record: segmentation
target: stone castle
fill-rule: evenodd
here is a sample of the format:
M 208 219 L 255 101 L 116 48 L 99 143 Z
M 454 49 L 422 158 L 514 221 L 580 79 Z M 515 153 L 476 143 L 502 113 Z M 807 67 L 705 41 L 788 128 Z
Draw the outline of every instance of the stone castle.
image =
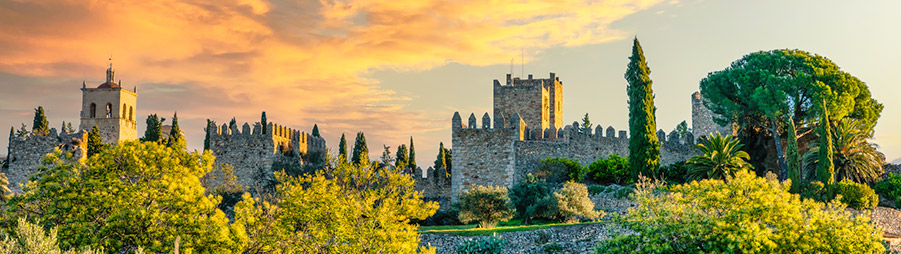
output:
M 459 112 L 454 114 L 451 127 L 453 152 L 450 188 L 451 197 L 473 185 L 510 187 L 529 174 L 537 171 L 542 159 L 560 157 L 579 160 L 584 165 L 615 153 L 627 157 L 629 142 L 627 132 L 610 126 L 605 129 L 599 125 L 593 129 L 582 128 L 578 122 L 563 126 L 562 117 L 562 94 L 563 84 L 553 72 L 548 79 L 534 79 L 530 74 L 527 79 L 514 78 L 508 73 L 505 85 L 494 79 L 493 86 L 494 98 L 493 121 L 487 112 L 479 120 L 472 113 L 465 124 Z M 698 153 L 692 148 L 696 141 L 695 137 L 702 137 L 714 132 L 731 133 L 730 128 L 717 125 L 712 121 L 712 114 L 703 104 L 700 94 L 696 92 L 692 96 L 692 123 L 693 131 L 683 138 L 673 130 L 669 135 L 661 129 L 656 133 L 661 143 L 661 165 L 687 160 Z

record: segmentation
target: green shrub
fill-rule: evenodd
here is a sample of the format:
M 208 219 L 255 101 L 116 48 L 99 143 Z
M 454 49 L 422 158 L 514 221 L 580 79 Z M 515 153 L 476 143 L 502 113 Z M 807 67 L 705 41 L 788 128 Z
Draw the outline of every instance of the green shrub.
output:
M 479 239 L 466 239 L 461 243 L 457 245 L 455 249 L 458 254 L 494 254 L 501 253 L 506 242 L 495 234 L 490 237 L 486 237 Z
M 687 182 L 687 174 L 690 166 L 683 161 L 680 161 L 675 163 L 660 167 L 660 172 L 666 181 L 672 183 L 681 184 Z
M 588 191 L 589 195 L 595 195 L 606 192 L 606 186 L 602 185 L 592 185 L 588 186 Z
M 822 183 L 818 181 L 813 182 L 804 183 L 799 186 L 801 186 L 799 195 L 803 198 L 811 199 L 815 201 L 822 202 L 827 202 L 833 199 L 834 193 Z
M 599 159 L 589 165 L 587 171 L 589 178 L 596 183 L 605 184 L 609 184 L 614 183 L 618 184 L 629 183 L 631 182 L 628 159 L 612 153 L 611 155 L 604 159 Z
M 522 220 L 523 224 L 529 224 L 532 219 L 548 213 L 547 209 L 540 201 L 551 195 L 552 193 L 546 182 L 540 181 L 535 177 L 529 173 L 524 181 L 522 181 L 511 188 L 509 193 L 509 197 L 516 211 L 516 216 Z
M 880 194 L 889 199 L 895 202 L 896 208 L 901 206 L 901 175 L 893 173 L 888 173 L 888 175 L 882 180 L 876 183 L 875 187 L 875 191 Z
M 835 189 L 836 195 L 841 195 L 841 201 L 849 206 L 848 207 L 860 210 L 865 209 L 874 209 L 878 203 L 878 197 L 873 189 L 864 184 L 857 183 L 846 179 L 840 182 L 835 184 Z
M 488 187 L 475 185 L 468 190 L 460 194 L 459 198 L 459 202 L 455 204 L 455 208 L 459 211 L 459 217 L 461 222 L 466 223 L 477 221 L 481 228 L 488 228 L 493 227 L 498 221 L 507 221 L 513 217 L 515 210 L 508 196 L 508 190 L 504 187 Z
M 882 230 L 871 225 L 868 217 L 854 217 L 841 202 L 822 203 L 807 199 L 802 200 L 788 192 L 789 185 L 759 177 L 746 170 L 739 170 L 729 181 L 709 179 L 669 187 L 664 191 L 647 188 L 640 184 L 633 197 L 639 205 L 630 211 L 622 221 L 624 226 L 637 233 L 633 235 L 621 235 L 601 243 L 595 253 L 882 253 L 886 250 L 882 243 Z
M 548 182 L 557 183 L 568 181 L 572 181 L 581 182 L 584 178 L 586 171 L 577 160 L 572 160 L 565 158 L 547 158 L 542 161 L 536 176 L 544 179 Z
M 581 218 L 595 219 L 605 214 L 603 211 L 598 211 L 594 209 L 594 203 L 589 199 L 588 194 L 587 187 L 583 184 L 572 182 L 566 182 L 563 187 L 554 193 L 554 197 L 556 201 L 557 212 L 558 216 L 570 222 L 574 222 Z
M 51 228 L 49 232 L 44 230 L 41 226 L 28 222 L 23 218 L 19 218 L 18 223 L 14 229 L 14 234 L 0 236 L 0 253 L 6 254 L 33 253 L 56 254 L 97 254 L 104 253 L 103 249 L 97 250 L 93 250 L 89 247 L 84 248 L 80 251 L 73 250 L 63 251 L 58 247 L 58 233 L 57 228 Z M 142 248 L 137 248 L 134 253 L 144 253 Z
M 560 244 L 556 243 L 551 243 L 543 246 L 542 247 L 542 251 L 543 249 L 544 253 L 552 254 L 559 253 L 563 253 L 563 248 Z

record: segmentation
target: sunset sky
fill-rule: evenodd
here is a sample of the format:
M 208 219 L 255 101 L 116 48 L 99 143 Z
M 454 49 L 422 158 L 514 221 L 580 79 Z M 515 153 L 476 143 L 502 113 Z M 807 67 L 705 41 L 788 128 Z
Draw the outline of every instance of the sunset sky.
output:
M 846 71 L 867 83 L 874 97 L 885 106 L 874 139 L 889 161 L 901 159 L 901 94 L 898 75 L 901 68 L 901 0 L 861 1 L 652 1 L 587 1 L 579 0 L 535 1 L 473 0 L 443 1 L 351 0 L 347 1 L 207 0 L 122 1 L 0 0 L 0 127 L 31 125 L 34 107 L 44 106 L 51 127 L 59 128 L 62 121 L 78 123 L 82 80 L 93 86 L 102 83 L 110 55 L 123 88 L 137 87 L 139 136 L 143 134 L 145 115 L 156 113 L 169 118 L 176 110 L 190 149 L 201 149 L 206 118 L 225 124 L 234 116 L 241 123 L 258 121 L 263 110 L 271 121 L 308 132 L 316 122 L 330 147 L 336 147 L 341 133 L 347 133 L 351 143 L 356 132 L 365 131 L 372 157 L 379 157 L 384 143 L 393 148 L 414 138 L 420 166 L 432 165 L 439 141 L 450 146 L 450 119 L 455 111 L 480 116 L 492 108 L 492 79 L 503 79 L 515 58 L 514 76 L 534 75 L 545 79 L 553 71 L 564 83 L 564 123 L 572 123 L 588 112 L 593 123 L 628 129 L 624 74 L 634 35 L 641 41 L 655 84 L 658 129 L 669 131 L 678 123 L 691 118 L 689 95 L 698 89 L 698 80 L 752 51 L 788 48 L 805 50 L 828 57 Z M 9 140 L 0 138 L 0 147 L 6 147 Z

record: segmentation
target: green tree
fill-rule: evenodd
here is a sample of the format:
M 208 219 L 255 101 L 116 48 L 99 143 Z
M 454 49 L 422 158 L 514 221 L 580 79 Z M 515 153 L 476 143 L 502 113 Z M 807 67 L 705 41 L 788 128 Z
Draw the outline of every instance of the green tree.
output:
M 347 144 L 346 140 L 345 135 L 343 132 L 342 134 L 339 145 L 338 152 L 338 156 L 339 164 L 342 164 L 347 163 L 348 156 L 347 155 Z
M 318 126 L 317 124 L 314 124 L 313 128 L 311 133 L 313 137 L 321 137 Z
M 97 126 L 93 126 L 91 130 L 88 134 L 87 147 L 87 156 L 90 157 L 101 152 L 104 147 L 100 134 L 99 130 Z
M 215 129 L 217 125 L 216 122 L 209 119 L 207 119 L 207 124 L 205 129 L 204 150 L 206 150 L 210 149 L 210 138 L 211 132 Z
M 389 146 L 383 145 L 384 150 L 381 157 L 381 161 L 382 167 L 386 167 L 390 165 L 395 164 L 395 158 L 393 157 Z
M 261 126 L 261 134 L 266 134 L 266 131 L 268 124 L 266 113 L 264 110 L 261 115 L 261 122 L 260 120 Z M 232 125 L 236 125 L 236 119 L 233 118 L 230 124 L 230 126 Z
M 38 108 L 34 109 L 35 111 L 32 130 L 34 134 L 43 136 L 49 134 L 49 124 L 46 118 L 45 113 L 43 107 L 39 106 Z
M 789 186 L 774 179 L 769 180 L 742 169 L 729 180 L 710 179 L 667 187 L 663 190 L 647 183 L 640 184 L 631 198 L 637 202 L 637 206 L 630 210 L 623 220 L 623 225 L 636 233 L 619 235 L 598 245 L 596 253 L 883 253 L 882 229 L 871 224 L 868 216 L 856 216 L 845 210 L 844 204 L 834 201 L 826 204 L 809 199 L 802 199 L 788 191 Z
M 415 150 L 412 135 L 410 139 L 409 155 L 408 160 L 408 164 L 410 168 L 415 169 L 417 168 L 415 153 Z
M 705 98 L 704 105 L 714 113 L 714 121 L 723 125 L 735 123 L 739 126 L 739 136 L 752 152 L 752 160 L 755 164 L 764 163 L 764 157 L 776 158 L 776 163 L 780 170 L 779 175 L 782 180 L 787 178 L 787 166 L 782 144 L 783 130 L 787 130 L 786 121 L 792 120 L 797 132 L 797 140 L 805 140 L 805 136 L 817 128 L 821 101 L 825 100 L 830 119 L 854 118 L 874 125 L 881 113 L 883 106 L 872 98 L 866 84 L 855 77 L 841 70 L 837 65 L 827 58 L 799 50 L 787 50 L 756 51 L 737 60 L 724 70 L 712 72 L 700 82 L 701 95 Z M 765 142 L 772 142 L 776 156 L 769 155 Z M 756 130 L 764 130 L 770 134 L 762 133 Z
M 342 164 L 335 168 L 321 170 L 313 174 L 292 177 L 282 173 L 276 173 L 276 178 L 280 184 L 276 186 L 274 204 L 244 194 L 244 199 L 235 206 L 236 216 L 233 225 L 243 229 L 249 240 L 245 253 L 417 253 L 419 238 L 418 225 L 410 223 L 411 219 L 424 219 L 434 214 L 438 207 L 437 203 L 423 201 L 421 193 L 414 190 L 414 180 L 393 170 L 373 168 L 369 166 Z
M 789 119 L 786 124 L 787 129 L 786 134 L 787 143 L 786 150 L 786 162 L 788 170 L 788 176 L 792 183 L 791 190 L 794 193 L 799 193 L 802 182 L 801 177 L 801 158 L 798 145 L 797 136 L 793 120 Z
M 463 192 L 459 196 L 459 201 L 454 205 L 459 211 L 459 219 L 464 223 L 468 223 L 474 221 L 478 222 L 480 228 L 490 228 L 495 226 L 497 222 L 510 220 L 513 217 L 515 210 L 508 196 L 508 192 L 506 187 L 488 187 L 476 185 Z
M 435 176 L 439 176 L 450 177 L 450 172 L 447 165 L 447 149 L 445 149 L 442 142 L 440 142 L 439 147 L 438 154 L 434 163 L 434 168 Z
M 683 120 L 682 122 L 678 124 L 675 128 L 676 133 L 678 134 L 680 139 L 685 140 L 689 133 L 691 133 L 691 128 L 688 128 L 687 122 Z
M 718 133 L 712 134 L 707 139 L 703 139 L 701 144 L 695 146 L 702 154 L 691 158 L 685 163 L 689 164 L 688 179 L 692 180 L 711 179 L 725 179 L 740 171 L 753 169 L 753 166 L 746 161 L 750 156 L 740 149 L 744 146 L 736 139 L 732 135 L 722 136 Z
M 163 118 L 159 118 L 156 114 L 150 114 L 145 121 L 147 126 L 145 132 L 144 137 L 140 140 L 145 141 L 158 142 L 162 142 L 162 124 L 167 119 Z
M 593 125 L 590 120 L 589 118 L 589 114 L 587 112 L 582 119 L 582 125 L 581 127 L 585 129 L 591 129 Z
M 186 143 L 185 138 L 181 132 L 178 122 L 177 113 L 175 113 L 173 117 L 171 130 L 168 138 L 167 145 L 168 147 L 176 149 L 182 149 L 182 150 L 186 149 Z
M 885 162 L 884 155 L 877 151 L 877 146 L 866 141 L 868 138 L 872 137 L 872 133 L 862 132 L 861 130 L 872 129 L 868 127 L 860 127 L 861 121 L 846 118 L 836 123 L 834 131 L 832 131 L 832 150 L 834 151 L 832 161 L 836 181 L 849 180 L 860 183 L 871 183 L 877 180 L 883 173 L 882 167 Z M 804 154 L 803 159 L 805 175 L 809 179 L 820 179 L 820 175 L 818 169 L 820 159 L 823 139 L 821 135 L 820 143 L 816 143 Z
M 370 164 L 369 155 L 369 151 L 367 146 L 365 137 L 363 132 L 358 132 L 355 142 L 351 161 L 353 165 L 359 165 L 364 166 Z
M 828 118 L 828 112 L 824 107 L 824 111 L 821 117 L 820 132 L 820 146 L 823 151 L 818 151 L 818 165 L 817 170 L 818 180 L 827 186 L 831 186 L 835 181 L 835 171 L 833 159 L 832 133 Z
M 113 253 L 129 252 L 143 246 L 153 253 L 171 253 L 176 239 L 181 238 L 181 251 L 185 253 L 233 253 L 241 251 L 247 239 L 238 233 L 240 228 L 229 227 L 227 216 L 216 207 L 221 198 L 207 195 L 199 179 L 212 170 L 215 160 L 211 154 L 174 149 L 152 142 L 127 141 L 105 149 L 81 163 L 59 150 L 44 157 L 40 177 L 34 176 L 24 189 L 24 194 L 14 197 L 7 212 L 16 214 L 20 217 L 26 216 L 41 225 L 55 225 L 59 227 L 60 245 L 65 248 L 88 246 L 105 249 Z
M 594 202 L 589 199 L 587 187 L 583 184 L 570 181 L 564 183 L 562 188 L 558 190 L 553 194 L 555 198 L 558 216 L 568 222 L 577 222 L 579 218 L 595 219 L 604 215 L 604 212 L 595 210 L 594 207 Z
M 102 249 L 98 251 L 89 247 L 83 248 L 77 252 L 75 247 L 67 251 L 61 250 L 58 246 L 58 235 L 56 226 L 45 232 L 44 227 L 29 222 L 24 218 L 18 218 L 17 224 L 12 234 L 3 236 L 0 240 L 0 253 L 7 254 L 28 254 L 32 253 L 51 254 L 99 254 L 103 253 Z M 139 249 L 134 252 L 143 254 L 143 249 Z
M 627 91 L 628 95 L 630 136 L 629 143 L 629 162 L 632 178 L 637 179 L 639 175 L 654 175 L 660 164 L 660 157 L 659 144 L 656 134 L 656 127 L 654 97 L 652 86 L 652 81 L 649 76 L 650 72 L 644 56 L 643 51 L 637 38 L 633 40 L 632 54 L 624 77 L 628 82 Z
M 524 180 L 514 185 L 509 191 L 509 197 L 515 209 L 516 217 L 520 218 L 523 224 L 530 224 L 533 218 L 542 217 L 548 217 L 547 215 L 551 214 L 551 208 L 546 204 L 551 202 L 542 202 L 553 194 L 550 189 L 547 183 L 539 180 L 535 175 L 528 174 Z
M 398 146 L 395 158 L 395 166 L 398 170 L 402 170 L 407 168 L 409 164 L 409 161 L 407 148 L 405 144 L 402 144 Z

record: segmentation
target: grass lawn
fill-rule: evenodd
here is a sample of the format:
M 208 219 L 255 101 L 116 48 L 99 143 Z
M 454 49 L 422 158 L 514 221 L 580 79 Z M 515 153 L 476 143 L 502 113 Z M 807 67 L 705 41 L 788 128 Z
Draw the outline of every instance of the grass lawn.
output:
M 523 231 L 527 231 L 547 228 L 561 226 L 565 226 L 600 223 L 606 223 L 603 221 L 583 222 L 577 223 L 564 223 L 548 222 L 530 225 L 520 225 L 519 219 L 506 222 L 502 222 L 493 228 L 476 228 L 478 224 L 445 226 L 428 226 L 420 227 L 419 229 L 421 234 L 449 234 L 465 236 L 486 235 L 490 235 L 494 233 L 510 232 Z

